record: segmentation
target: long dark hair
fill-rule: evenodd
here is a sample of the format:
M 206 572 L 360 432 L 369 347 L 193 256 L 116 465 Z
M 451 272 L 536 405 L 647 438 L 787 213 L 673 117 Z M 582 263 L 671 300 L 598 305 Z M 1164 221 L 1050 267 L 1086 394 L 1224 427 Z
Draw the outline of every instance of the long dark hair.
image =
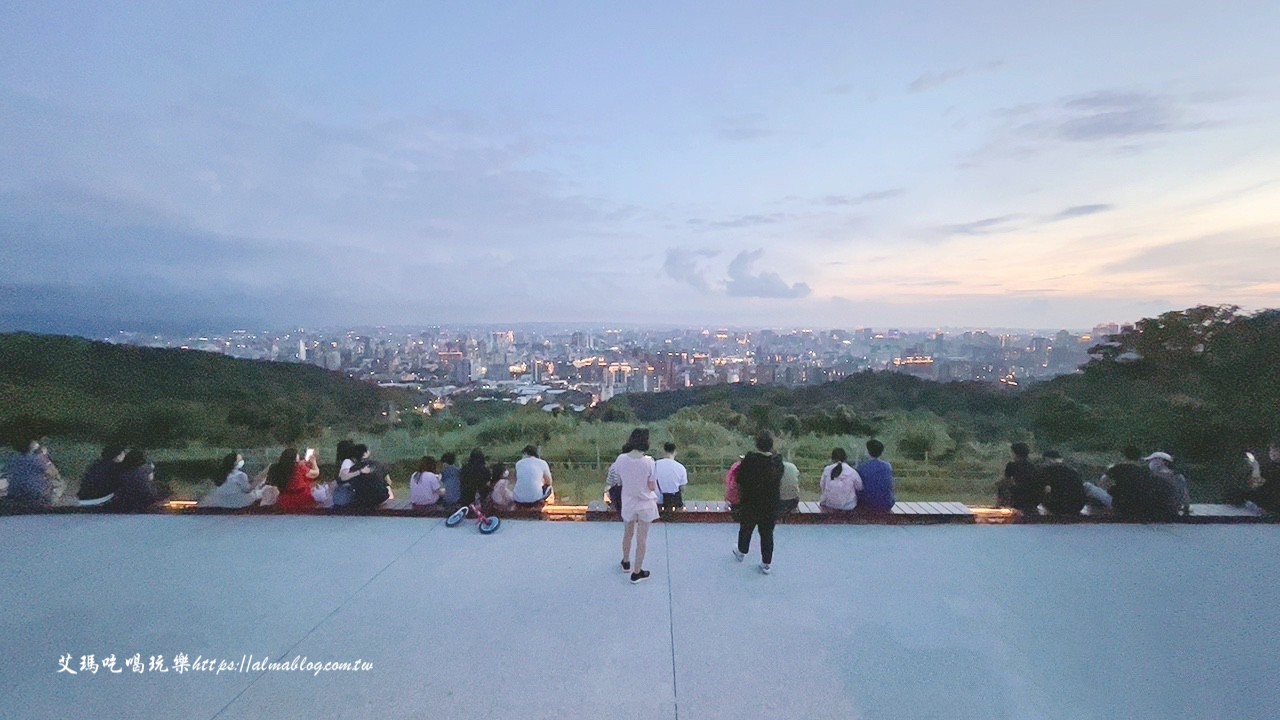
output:
M 239 453 L 233 452 L 224 456 L 219 467 L 220 472 L 219 477 L 215 478 L 215 485 L 220 486 L 224 483 L 230 474 L 236 469 L 235 466 L 239 457 Z
M 502 463 L 494 463 L 490 470 L 491 482 L 495 484 L 502 479 L 503 475 L 506 471 L 506 466 Z
M 277 461 L 269 468 L 267 482 L 283 491 L 287 489 L 293 477 L 298 461 L 297 449 L 292 447 L 283 449 Z
M 335 457 L 336 463 L 340 466 L 345 460 L 352 459 L 352 450 L 355 444 L 349 439 L 343 439 L 338 442 Z
M 836 448 L 831 451 L 831 460 L 836 463 L 836 467 L 831 474 L 833 479 L 843 474 L 845 465 L 848 459 L 846 451 L 842 448 Z
M 438 467 L 436 459 L 432 456 L 427 455 L 421 458 L 418 465 L 417 470 L 420 473 L 435 473 Z
M 477 465 L 482 467 L 486 466 L 487 459 L 482 450 L 478 448 L 474 448 L 470 453 L 467 464 L 473 466 Z
M 642 452 L 647 452 L 650 447 L 650 431 L 646 428 L 636 428 L 632 430 L 628 439 L 622 450 L 624 454 L 634 450 L 638 450 Z

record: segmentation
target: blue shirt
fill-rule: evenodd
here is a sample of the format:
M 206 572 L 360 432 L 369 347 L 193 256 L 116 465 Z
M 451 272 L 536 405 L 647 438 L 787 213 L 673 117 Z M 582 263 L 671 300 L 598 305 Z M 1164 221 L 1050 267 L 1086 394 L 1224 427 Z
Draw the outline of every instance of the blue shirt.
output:
M 445 490 L 443 500 L 446 505 L 453 505 L 459 503 L 462 494 L 460 470 L 456 466 L 450 465 L 444 465 L 441 473 L 442 483 Z
M 858 507 L 865 510 L 885 512 L 891 510 L 895 502 L 893 487 L 893 471 L 891 465 L 887 462 L 877 458 L 871 458 L 858 465 L 856 470 L 863 483 L 863 489 L 858 492 Z
M 7 496 L 11 502 L 31 507 L 50 506 L 53 501 L 53 483 L 50 474 L 52 463 L 46 456 L 37 452 L 16 454 L 10 457 L 6 466 L 9 482 Z

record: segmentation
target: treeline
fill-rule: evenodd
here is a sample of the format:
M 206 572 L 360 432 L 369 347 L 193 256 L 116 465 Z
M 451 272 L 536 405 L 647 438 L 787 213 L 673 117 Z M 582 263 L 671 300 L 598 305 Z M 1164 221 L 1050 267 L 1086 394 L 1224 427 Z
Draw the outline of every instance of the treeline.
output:
M 926 411 L 944 419 L 958 442 L 1030 440 L 1043 447 L 1113 452 L 1130 443 L 1146 450 L 1163 449 L 1188 462 L 1207 463 L 1237 456 L 1242 448 L 1264 448 L 1270 435 L 1280 430 L 1280 309 L 1244 314 L 1236 306 L 1200 306 L 1140 321 L 1133 330 L 1100 343 L 1091 350 L 1093 358 L 1079 373 L 1017 390 L 975 383 L 938 383 L 896 373 L 865 372 L 825 385 L 790 389 L 773 386 L 727 385 L 678 390 L 670 393 L 619 396 L 596 410 L 595 417 L 606 420 L 647 422 L 692 413 L 745 434 L 764 427 L 790 434 L 876 435 L 885 421 L 900 412 Z M 928 450 L 927 437 L 914 440 Z
M 206 352 L 115 345 L 70 337 L 14 333 L 0 335 L 0 430 L 7 440 L 16 433 L 78 438 L 96 441 L 112 440 L 154 448 L 198 440 L 214 445 L 249 446 L 290 442 L 315 434 L 321 427 L 358 428 L 374 426 L 389 403 L 404 397 L 314 366 L 243 360 Z

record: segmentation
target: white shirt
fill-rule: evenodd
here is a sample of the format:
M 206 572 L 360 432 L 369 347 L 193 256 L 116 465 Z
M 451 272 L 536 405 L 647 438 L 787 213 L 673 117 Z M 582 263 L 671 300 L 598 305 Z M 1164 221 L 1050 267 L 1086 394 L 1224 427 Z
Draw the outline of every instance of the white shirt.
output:
M 842 471 L 838 476 L 832 477 L 837 465 L 833 463 L 825 468 L 820 479 L 821 495 L 820 504 L 834 510 L 852 510 L 856 508 L 857 502 L 856 492 L 863 489 L 862 478 L 848 462 L 842 464 Z
M 543 483 L 544 477 L 549 479 L 551 476 L 548 464 L 540 458 L 530 456 L 526 456 L 515 463 L 516 480 L 513 494 L 515 501 L 523 503 L 535 503 L 541 501 L 543 496 Z
M 441 480 L 438 474 L 427 472 L 417 472 L 411 477 L 410 486 L 410 493 L 411 503 L 415 505 L 432 505 L 437 503 L 441 496 Z
M 664 458 L 656 461 L 655 468 L 655 475 L 660 492 L 668 494 L 679 492 L 681 487 L 688 483 L 687 468 L 673 458 Z
M 611 468 L 621 480 L 622 517 L 629 518 L 638 509 L 646 505 L 653 506 L 656 510 L 655 483 L 655 462 L 650 456 L 627 454 L 619 455 Z

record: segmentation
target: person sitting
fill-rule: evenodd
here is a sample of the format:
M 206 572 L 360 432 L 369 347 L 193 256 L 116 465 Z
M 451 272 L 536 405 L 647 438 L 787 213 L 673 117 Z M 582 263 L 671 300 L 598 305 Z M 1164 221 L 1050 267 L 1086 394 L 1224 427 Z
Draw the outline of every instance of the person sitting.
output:
M 1084 486 L 1079 474 L 1074 468 L 1066 464 L 1061 454 L 1055 450 L 1047 450 L 1042 454 L 1043 462 L 1037 470 L 1036 479 L 1037 485 L 1044 488 L 1045 498 L 1043 503 L 1049 514 L 1061 516 L 1080 514 L 1086 499 Z
M 855 469 L 862 482 L 863 487 L 857 494 L 858 509 L 863 512 L 878 513 L 889 513 L 896 502 L 894 492 L 894 475 L 892 467 L 889 463 L 881 459 L 885 446 L 879 440 L 871 439 L 866 442 L 866 448 L 870 457 L 858 465 Z
M 670 510 L 678 508 L 684 508 L 682 489 L 688 482 L 688 475 L 686 467 L 676 460 L 676 445 L 672 442 L 665 442 L 664 447 L 664 457 L 655 462 L 655 475 L 661 496 L 661 506 L 663 510 Z
M 200 507 L 211 507 L 235 509 L 244 508 L 259 502 L 262 498 L 263 485 L 254 481 L 243 471 L 245 460 L 239 453 L 229 453 L 223 459 L 220 466 L 219 480 L 215 480 L 215 488 L 196 503 Z
M 471 451 L 467 463 L 460 469 L 461 493 L 460 502 L 464 504 L 482 503 L 487 499 L 493 482 L 490 469 L 482 449 L 476 448 Z
M 1006 464 L 1003 477 L 997 486 L 997 507 L 1010 507 L 1020 511 L 1034 513 L 1042 498 L 1043 486 L 1037 486 L 1035 465 L 1029 460 L 1030 450 L 1026 443 L 1016 442 L 1009 446 L 1014 459 Z
M 528 444 L 522 451 L 522 458 L 515 463 L 516 478 L 513 494 L 516 503 L 525 507 L 539 507 L 552 499 L 553 493 L 552 484 L 553 480 L 548 464 L 538 456 L 537 447 Z
M 119 485 L 120 477 L 120 466 L 128 449 L 117 445 L 111 445 L 104 448 L 99 459 L 90 465 L 81 481 L 77 496 L 79 506 L 98 506 L 110 501 Z
M 798 467 L 789 460 L 783 459 L 783 473 L 780 483 L 779 514 L 780 517 L 794 511 L 798 508 L 800 500 L 800 492 L 799 487 L 800 479 Z
M 154 505 L 165 497 L 155 486 L 154 467 L 149 463 L 143 450 L 134 448 L 128 451 L 120 464 L 119 484 L 111 500 L 104 504 L 103 508 L 112 512 L 147 512 Z
M 841 448 L 834 448 L 831 454 L 832 463 L 823 470 L 820 480 L 821 495 L 819 503 L 824 512 L 844 512 L 853 510 L 857 507 L 858 491 L 863 490 L 863 482 L 854 467 L 848 464 L 847 453 Z
M 312 482 L 320 473 L 313 453 L 300 460 L 296 448 L 283 449 L 278 459 L 268 470 L 267 483 L 277 488 L 279 493 L 276 505 L 285 512 L 299 512 L 315 508 L 316 504 L 312 494 Z
M 1173 457 L 1166 452 L 1156 452 L 1144 458 L 1148 463 L 1148 469 L 1152 478 L 1162 484 L 1160 490 L 1161 496 L 1167 505 L 1176 508 L 1175 512 L 1185 515 L 1190 513 L 1190 500 L 1189 487 L 1187 478 L 1173 469 Z
M 393 498 L 390 485 L 389 469 L 381 463 L 371 459 L 369 449 L 364 444 L 357 444 L 352 452 L 359 458 L 356 467 L 356 474 L 348 484 L 351 490 L 350 502 L 340 506 L 335 500 L 335 507 L 345 507 L 355 510 L 368 510 L 373 509 Z
M 495 463 L 490 470 L 492 481 L 492 489 L 488 494 L 487 501 L 492 508 L 502 511 L 508 511 L 514 509 L 516 505 L 513 488 L 513 483 L 509 472 L 502 463 Z
M 1253 453 L 1249 453 L 1250 469 L 1250 487 L 1241 499 L 1246 502 L 1252 502 L 1265 512 L 1272 513 L 1280 513 L 1280 434 L 1270 441 L 1267 457 L 1260 462 Z
M 6 463 L 6 472 L 9 482 L 5 504 L 15 511 L 37 510 L 52 507 L 62 496 L 63 484 L 58 469 L 49 457 L 46 448 L 36 439 L 22 439 L 12 445 L 17 453 L 11 456 Z
M 460 504 L 462 496 L 462 489 L 460 471 L 457 465 L 456 453 L 452 452 L 447 452 L 442 455 L 440 474 L 444 492 L 442 499 L 444 506 L 452 508 Z
M 440 504 L 446 492 L 440 477 L 436 472 L 438 467 L 436 459 L 431 456 L 425 456 L 420 459 L 417 471 L 410 476 L 410 495 L 411 503 L 416 506 L 435 506 Z

